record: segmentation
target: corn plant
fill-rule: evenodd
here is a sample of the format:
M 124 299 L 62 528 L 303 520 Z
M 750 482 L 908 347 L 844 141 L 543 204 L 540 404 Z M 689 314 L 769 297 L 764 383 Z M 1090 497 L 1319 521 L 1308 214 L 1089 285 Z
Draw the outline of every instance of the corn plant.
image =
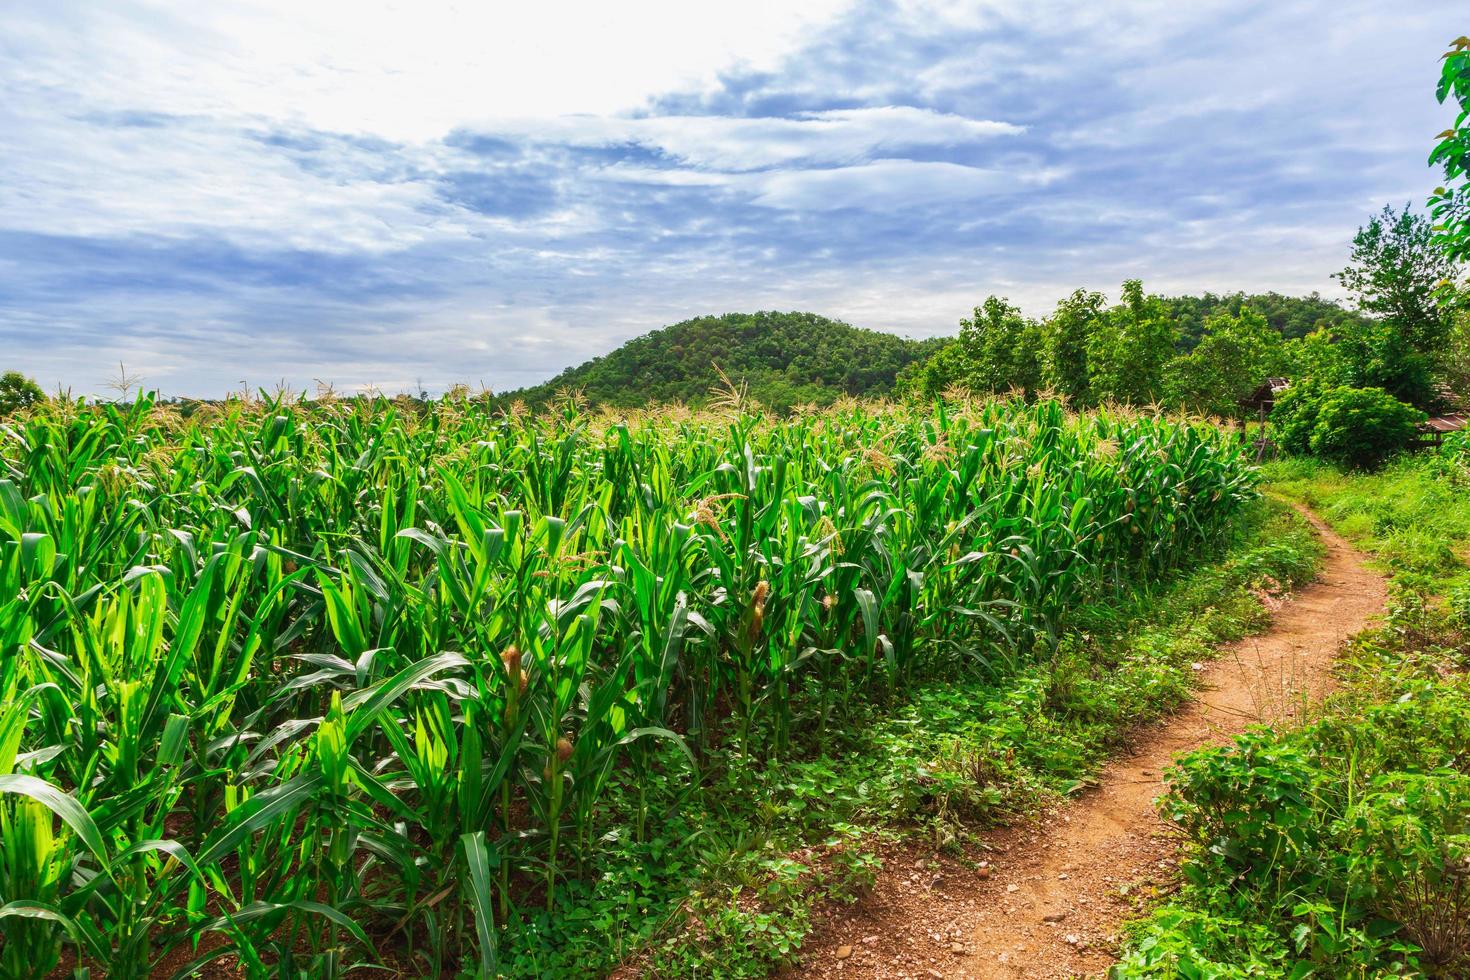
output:
M 655 812 L 642 787 L 673 773 L 695 794 L 713 749 L 755 760 L 810 755 L 863 704 L 900 700 L 916 684 L 961 673 L 985 679 L 1052 653 L 1070 614 L 1085 602 L 1149 584 L 1220 540 L 1253 490 L 1253 475 L 1232 438 L 1200 423 L 1102 412 L 1076 417 L 1054 402 L 953 403 L 928 410 L 856 404 L 784 420 L 744 413 L 493 414 L 469 402 L 236 400 L 182 413 L 147 396 L 124 406 L 62 402 L 0 429 L 0 948 L 0 972 L 40 976 L 67 955 L 105 976 L 145 977 L 180 944 L 196 949 L 187 969 L 227 956 L 250 972 L 337 977 L 392 950 L 432 975 L 495 974 L 504 933 L 540 910 L 554 911 L 577 879 L 597 874 L 599 847 L 612 834 L 643 840 Z

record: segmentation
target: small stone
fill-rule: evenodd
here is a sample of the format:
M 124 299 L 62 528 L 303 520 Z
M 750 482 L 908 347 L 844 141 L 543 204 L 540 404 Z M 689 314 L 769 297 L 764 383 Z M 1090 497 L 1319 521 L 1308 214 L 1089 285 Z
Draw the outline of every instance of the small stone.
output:
M 836 958 L 840 960 L 849 958 L 853 952 L 853 947 L 850 945 L 842 945 L 836 951 Z
M 1069 945 L 1074 946 L 1078 945 L 1081 941 L 1081 937 L 1076 934 L 1069 933 L 1063 937 L 1063 941 Z
M 963 955 L 966 951 L 966 947 L 960 943 L 952 943 L 950 947 L 951 952 L 956 955 Z
M 984 866 L 980 866 L 976 872 L 977 876 L 982 880 L 988 879 L 991 874 L 991 868 Z
M 1046 923 L 1058 923 L 1064 920 L 1067 916 L 1065 912 L 1054 912 L 1044 915 L 1042 921 Z
M 1007 893 L 1013 893 L 1019 890 L 1019 886 L 1013 883 L 1008 885 L 1007 886 Z

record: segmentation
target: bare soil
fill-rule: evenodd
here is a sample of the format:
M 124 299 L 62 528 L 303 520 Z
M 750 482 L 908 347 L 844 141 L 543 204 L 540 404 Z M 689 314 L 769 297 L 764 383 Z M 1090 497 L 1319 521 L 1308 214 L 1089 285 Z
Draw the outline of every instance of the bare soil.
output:
M 1386 592 L 1383 578 L 1363 565 L 1363 556 L 1304 509 L 1328 548 L 1320 577 L 1276 608 L 1269 632 L 1228 645 L 1202 672 L 1198 698 L 1161 723 L 1141 730 L 1130 754 L 1107 765 L 1096 786 L 1042 817 L 987 835 L 980 856 L 987 861 L 980 869 L 912 845 L 890 847 L 875 889 L 854 907 L 833 911 L 816 924 L 793 976 L 821 978 L 1056 978 L 1103 975 L 1114 962 L 1121 925 L 1174 886 L 1178 845 L 1156 808 L 1164 771 L 1177 755 L 1200 746 L 1226 741 L 1252 724 L 1289 722 L 1330 690 L 1333 662 L 1342 645 L 1381 611 Z

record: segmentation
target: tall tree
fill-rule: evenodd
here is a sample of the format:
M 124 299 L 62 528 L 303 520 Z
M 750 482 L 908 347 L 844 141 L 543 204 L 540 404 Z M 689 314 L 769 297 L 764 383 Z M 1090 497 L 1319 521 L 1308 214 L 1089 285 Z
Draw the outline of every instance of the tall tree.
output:
M 1160 297 L 1145 295 L 1140 279 L 1124 282 L 1122 302 L 1106 311 L 1089 336 L 1087 351 L 1091 395 L 1098 402 L 1112 401 L 1140 405 L 1153 403 L 1161 399 L 1163 368 L 1173 355 L 1178 328 Z
M 1067 298 L 1058 303 L 1057 309 L 1042 325 L 1042 381 L 1044 386 L 1064 395 L 1078 407 L 1091 404 L 1087 351 L 1089 340 L 1095 327 L 1104 315 L 1106 299 L 1100 292 L 1077 289 Z
M 1040 327 L 1004 298 L 989 296 L 970 318 L 961 320 L 959 344 L 971 367 L 969 383 L 976 391 L 999 392 L 1017 389 L 1030 395 L 1041 387 L 1040 351 L 1041 343 Z
M 1432 358 L 1439 352 L 1449 332 L 1453 314 L 1440 287 L 1454 280 L 1456 264 L 1438 245 L 1431 221 L 1406 207 L 1399 213 L 1387 205 L 1381 214 L 1371 217 L 1354 238 L 1349 266 L 1335 276 L 1352 295 L 1359 309 L 1395 323 L 1410 348 Z

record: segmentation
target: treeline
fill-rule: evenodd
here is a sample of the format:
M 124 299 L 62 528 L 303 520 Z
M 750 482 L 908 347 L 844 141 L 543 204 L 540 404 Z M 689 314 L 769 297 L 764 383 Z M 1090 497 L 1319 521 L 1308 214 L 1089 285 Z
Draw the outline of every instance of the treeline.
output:
M 1438 408 L 1445 389 L 1465 390 L 1469 341 L 1463 291 L 1454 288 L 1456 268 L 1435 245 L 1430 221 L 1407 210 L 1384 209 L 1354 239 L 1350 264 L 1336 276 L 1354 298 L 1352 311 L 1315 295 L 1301 299 L 1272 294 L 1165 298 L 1147 293 L 1139 279 L 1125 282 L 1118 303 L 1098 292 L 1076 289 L 1047 318 L 1031 319 L 1004 298 L 991 296 L 961 323 L 961 333 L 926 361 L 906 369 L 899 378 L 899 391 L 911 397 L 934 398 L 956 385 L 978 392 L 1049 391 L 1066 396 L 1075 406 L 1115 403 L 1150 405 L 1227 417 L 1241 413 L 1240 402 L 1268 376 L 1311 381 L 1319 387 L 1377 388 L 1417 408 Z

